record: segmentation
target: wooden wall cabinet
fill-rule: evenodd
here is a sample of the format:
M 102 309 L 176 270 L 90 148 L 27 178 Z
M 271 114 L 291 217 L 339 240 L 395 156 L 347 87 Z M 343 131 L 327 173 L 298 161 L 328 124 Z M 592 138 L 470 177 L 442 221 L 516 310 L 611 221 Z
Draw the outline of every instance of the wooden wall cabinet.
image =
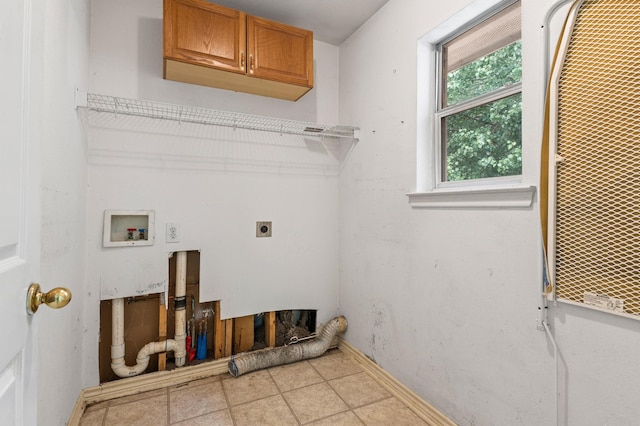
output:
M 296 101 L 313 87 L 313 32 L 261 18 L 248 15 L 240 11 L 200 0 L 164 0 L 164 78 L 172 80 Z

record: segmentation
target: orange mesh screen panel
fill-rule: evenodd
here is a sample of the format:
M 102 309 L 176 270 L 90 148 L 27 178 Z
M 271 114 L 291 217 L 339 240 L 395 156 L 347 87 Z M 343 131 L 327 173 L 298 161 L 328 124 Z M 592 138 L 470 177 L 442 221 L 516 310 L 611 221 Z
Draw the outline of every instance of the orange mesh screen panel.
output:
M 618 314 L 640 316 L 640 4 L 633 1 L 611 0 L 585 0 L 578 8 L 562 61 L 555 94 L 550 101 L 556 102 L 555 151 L 552 180 L 555 176 L 555 211 L 549 211 L 554 217 L 554 229 L 550 231 L 553 248 L 548 254 L 553 257 L 551 274 L 557 299 L 586 305 Z

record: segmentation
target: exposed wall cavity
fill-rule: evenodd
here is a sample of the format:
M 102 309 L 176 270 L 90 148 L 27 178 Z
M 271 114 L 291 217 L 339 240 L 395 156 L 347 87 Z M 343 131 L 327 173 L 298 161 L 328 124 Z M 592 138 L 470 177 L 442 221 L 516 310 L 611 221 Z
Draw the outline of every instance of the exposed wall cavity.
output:
M 176 311 L 177 254 L 172 254 L 168 261 L 168 296 L 160 293 L 124 298 L 124 361 L 127 366 L 136 365 L 139 351 L 151 342 L 163 342 L 181 334 L 186 334 L 186 365 L 192 365 L 258 349 L 298 343 L 314 336 L 317 312 L 313 310 L 287 310 L 262 313 L 223 320 L 220 316 L 221 301 L 200 302 L 200 251 L 195 250 L 186 252 L 186 283 L 185 302 L 178 303 L 186 312 L 185 330 L 176 330 Z M 114 331 L 112 327 L 113 300 L 101 301 L 100 318 L 101 335 L 99 351 L 99 375 L 101 383 L 119 379 L 112 369 L 113 360 L 112 339 Z M 150 355 L 148 367 L 140 374 L 177 368 L 182 363 L 176 363 L 174 350 Z M 145 368 L 141 364 L 134 374 Z

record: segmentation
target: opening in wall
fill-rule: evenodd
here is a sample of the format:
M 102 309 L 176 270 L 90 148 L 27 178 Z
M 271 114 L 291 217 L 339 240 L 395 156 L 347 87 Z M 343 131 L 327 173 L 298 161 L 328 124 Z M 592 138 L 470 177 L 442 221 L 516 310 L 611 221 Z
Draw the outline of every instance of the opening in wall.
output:
M 235 354 L 264 348 L 294 344 L 315 336 L 316 327 L 316 310 L 290 310 L 274 311 L 223 320 L 219 317 L 221 301 L 200 302 L 200 252 L 195 250 L 173 254 L 169 259 L 167 267 L 169 287 L 167 301 L 163 293 L 101 301 L 100 310 L 99 375 L 101 383 L 150 372 L 174 369 L 184 365 L 193 365 L 212 360 L 228 357 Z M 140 353 L 150 344 L 169 340 L 175 346 L 167 352 L 153 353 L 146 357 L 148 364 L 139 362 Z M 186 356 L 175 355 L 182 348 L 186 349 Z M 114 355 L 112 346 L 118 348 L 119 355 Z M 177 288 L 184 288 L 180 295 L 176 296 Z M 160 350 L 166 350 L 165 345 L 160 345 Z

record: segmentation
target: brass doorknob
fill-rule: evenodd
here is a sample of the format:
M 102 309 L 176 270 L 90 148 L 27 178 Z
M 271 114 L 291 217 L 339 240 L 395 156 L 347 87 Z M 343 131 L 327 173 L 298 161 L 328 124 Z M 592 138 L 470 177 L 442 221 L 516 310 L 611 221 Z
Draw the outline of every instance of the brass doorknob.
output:
M 32 283 L 29 288 L 27 298 L 27 310 L 30 315 L 34 314 L 37 310 L 39 306 L 43 303 L 52 308 L 56 309 L 64 307 L 70 302 L 72 295 L 68 289 L 61 287 L 55 288 L 46 293 L 41 292 L 39 283 Z

